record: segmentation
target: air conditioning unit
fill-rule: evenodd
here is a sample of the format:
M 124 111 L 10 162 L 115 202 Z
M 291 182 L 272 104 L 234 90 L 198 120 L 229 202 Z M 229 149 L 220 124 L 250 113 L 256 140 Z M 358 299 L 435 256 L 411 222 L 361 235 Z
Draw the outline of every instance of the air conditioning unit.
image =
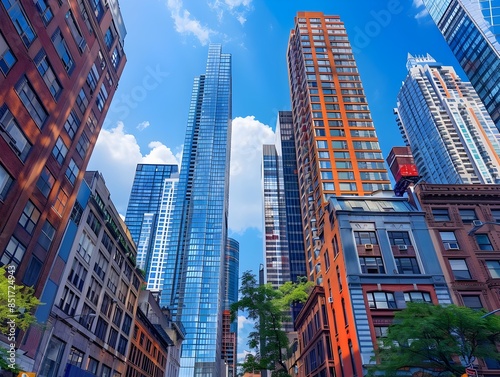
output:
M 328 297 L 328 303 L 333 303 L 333 298 L 332 297 Z
M 483 225 L 483 222 L 480 220 L 473 220 L 472 222 L 473 226 L 475 226 L 479 227 Z
M 398 249 L 401 251 L 405 251 L 408 250 L 408 246 L 406 245 L 398 245 Z
M 373 250 L 373 244 L 364 244 L 365 251 L 366 250 Z
M 459 246 L 458 243 L 445 243 L 444 246 L 446 250 L 459 250 Z

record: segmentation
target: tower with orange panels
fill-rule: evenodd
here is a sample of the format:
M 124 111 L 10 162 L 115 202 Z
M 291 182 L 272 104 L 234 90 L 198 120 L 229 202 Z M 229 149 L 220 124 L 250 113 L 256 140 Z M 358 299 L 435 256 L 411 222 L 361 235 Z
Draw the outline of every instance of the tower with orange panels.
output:
M 389 179 L 350 43 L 344 25 L 338 16 L 328 16 L 318 12 L 299 12 L 290 35 L 287 55 L 296 146 L 300 201 L 303 224 L 307 271 L 310 280 L 323 287 L 314 303 L 306 303 L 296 322 L 301 350 L 297 365 L 304 377 L 319 375 L 330 377 L 335 375 L 358 376 L 363 375 L 376 347 L 377 339 L 383 336 L 396 310 L 404 308 L 407 301 L 421 297 L 436 303 L 450 303 L 449 296 L 424 219 L 424 214 L 411 206 L 406 199 L 387 197 L 383 191 L 390 190 Z M 326 325 L 329 329 L 330 337 L 320 336 Z M 325 311 L 329 320 L 316 321 Z M 318 358 L 320 350 L 326 357 Z

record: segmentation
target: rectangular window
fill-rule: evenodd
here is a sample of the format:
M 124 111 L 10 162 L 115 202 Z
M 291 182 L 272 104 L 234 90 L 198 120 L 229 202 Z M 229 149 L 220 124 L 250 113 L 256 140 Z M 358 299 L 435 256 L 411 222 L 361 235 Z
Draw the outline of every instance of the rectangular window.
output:
M 32 257 L 29 264 L 22 281 L 24 285 L 29 287 L 33 286 L 37 283 L 42 266 L 42 262 L 37 258 L 33 256 Z
M 62 87 L 54 72 L 54 71 L 48 59 L 44 49 L 41 49 L 39 53 L 35 57 L 34 62 L 36 66 L 38 71 L 42 77 L 49 90 L 54 98 L 57 99 L 62 91 Z
M 451 268 L 453 272 L 453 274 L 456 280 L 469 280 L 472 278 L 465 259 L 449 259 L 449 263 Z
M 469 224 L 473 222 L 471 221 L 477 220 L 477 218 L 476 213 L 474 209 L 459 209 L 459 213 L 463 223 L 465 224 Z
M 101 291 L 102 287 L 97 281 L 94 277 L 91 277 L 91 282 L 88 288 L 86 296 L 89 301 L 95 305 L 97 305 Z
M 472 309 L 479 310 L 483 309 L 483 307 L 480 296 L 478 295 L 462 295 L 462 299 L 465 307 L 467 307 Z
M 104 277 L 107 270 L 108 265 L 108 261 L 103 255 L 100 251 L 97 260 L 94 265 L 94 270 L 99 277 L 104 281 Z
M 491 212 L 493 221 L 497 223 L 500 223 L 500 209 L 492 209 Z
M 396 264 L 398 271 L 399 274 L 420 274 L 420 269 L 416 258 L 412 257 L 398 257 L 400 258 L 395 258 Z
M 97 375 L 97 373 L 99 362 L 95 359 L 89 356 L 86 370 L 92 374 L 95 375 Z
M 88 235 L 84 232 L 83 232 L 80 239 L 77 251 L 87 263 L 90 261 L 92 255 L 95 248 L 95 244 L 94 243 Z
M 79 173 L 79 169 L 74 160 L 72 159 L 71 159 L 65 174 L 66 178 L 67 177 L 71 184 L 75 185 L 76 177 L 77 177 Z
M 117 351 L 123 355 L 125 355 L 126 351 L 126 347 L 128 342 L 126 338 L 122 335 L 121 334 L 118 342 Z
M 45 197 L 48 197 L 49 194 L 53 185 L 54 185 L 55 179 L 46 166 L 44 168 L 37 182 L 36 186 Z
M 90 3 L 94 12 L 94 14 L 98 22 L 99 20 L 99 23 L 105 13 L 104 11 L 103 4 L 102 6 L 101 0 L 91 0 Z
M 409 237 L 409 232 L 405 231 L 389 231 L 388 234 L 391 245 L 411 245 L 410 236 Z
M 44 25 L 48 25 L 53 18 L 53 14 L 51 9 L 46 0 L 35 0 L 35 4 L 37 9 L 44 24 Z
M 60 165 L 62 165 L 66 156 L 68 149 L 61 137 L 58 137 L 58 138 L 55 145 L 52 151 L 52 155 L 59 164 Z
M 70 9 L 66 14 L 65 17 L 66 22 L 74 40 L 80 51 L 80 53 L 84 51 L 87 45 L 85 39 L 84 39 L 80 30 L 74 18 L 73 14 Z
M 459 250 L 460 248 L 458 243 L 454 232 L 452 231 L 439 231 L 445 250 Z
M 108 325 L 107 320 L 106 320 L 101 317 L 99 317 L 96 324 L 95 333 L 96 337 L 100 339 L 104 342 L 106 338 L 106 334 Z M 103 370 L 105 366 L 103 365 Z
M 95 64 L 93 64 L 88 74 L 86 82 L 90 89 L 90 93 L 94 93 L 96 89 L 99 78 L 99 74 L 97 68 Z
M 29 22 L 19 1 L 17 0 L 2 0 L 2 3 L 4 6 L 21 39 L 27 48 L 31 45 L 36 36 L 32 27 Z
M 378 245 L 378 242 L 375 231 L 355 231 L 354 234 L 355 239 L 357 245 L 363 245 L 367 244 Z
M 40 130 L 48 117 L 48 115 L 40 100 L 34 91 L 31 85 L 27 80 L 26 76 L 22 76 L 20 80 L 15 84 L 15 89 L 17 93 L 25 107 L 37 126 Z
M 61 188 L 58 193 L 55 202 L 53 206 L 54 211 L 61 217 L 66 206 L 68 199 L 68 194 Z
M 26 250 L 25 246 L 21 244 L 19 240 L 13 236 L 12 236 L 5 250 L 0 259 L 0 266 L 8 265 L 12 265 L 17 268 L 21 262 Z
M 132 321 L 132 318 L 127 314 L 125 314 L 122 326 L 122 330 L 127 336 L 129 335 Z
M 115 37 L 112 28 L 112 26 L 109 27 L 104 36 L 104 40 L 108 50 L 109 51 L 111 50 Z
M 490 274 L 491 278 L 498 279 L 496 278 L 500 278 L 500 261 L 498 260 L 488 260 L 487 262 L 486 260 L 486 265 Z
M 102 112 L 102 111 L 104 108 L 104 106 L 108 97 L 108 94 L 104 85 L 105 84 L 102 84 L 98 94 L 97 95 L 96 102 L 98 110 Z
M 118 273 L 112 268 L 110 272 L 110 274 L 108 278 L 107 287 L 115 294 L 116 292 L 119 278 L 118 277 Z
M 0 71 L 6 76 L 9 71 L 16 61 L 16 59 L 5 40 L 2 34 L 0 32 Z
M 480 250 L 487 251 L 494 251 L 493 246 L 487 234 L 476 234 L 475 237 Z
M 74 61 L 71 55 L 68 47 L 65 41 L 59 28 L 58 28 L 52 36 L 52 41 L 57 52 L 60 58 L 67 73 L 70 75 L 74 69 Z
M 112 310 L 113 305 L 111 297 L 107 294 L 105 292 L 101 305 L 101 313 L 102 313 L 108 317 L 110 317 Z
M 389 292 L 368 292 L 367 295 L 369 307 L 375 309 L 396 309 L 397 307 L 396 301 L 393 293 Z
M 107 343 L 113 348 L 115 349 L 118 336 L 118 331 L 112 327 L 111 326 L 110 330 Z
M 5 104 L 0 107 L 0 133 L 4 139 L 23 162 L 25 162 L 32 145 L 28 140 L 10 111 Z
M 113 51 L 111 58 L 112 64 L 115 70 L 117 69 L 120 63 L 122 56 L 121 47 L 120 45 L 120 49 L 117 45 Z
M 68 363 L 76 366 L 79 368 L 81 367 L 83 360 L 84 354 L 85 353 L 73 347 L 71 347 L 70 353 L 68 357 Z
M 85 92 L 83 88 L 82 88 L 79 93 L 76 99 L 76 103 L 81 113 L 84 114 L 88 106 L 88 99 Z
M 80 120 L 74 111 L 72 110 L 68 116 L 68 117 L 64 125 L 64 128 L 68 134 L 72 141 L 80 125 Z
M 49 249 L 55 234 L 55 229 L 47 219 L 42 227 L 42 231 L 38 239 L 38 245 L 40 245 L 43 249 L 48 251 Z
M 79 298 L 68 286 L 64 286 L 64 290 L 59 302 L 59 308 L 65 313 L 69 316 L 74 316 L 76 311 L 76 308 L 78 304 Z
M 406 302 L 422 302 L 431 303 L 432 301 L 431 296 L 428 292 L 416 291 L 412 291 L 410 292 L 405 292 L 404 294 L 404 298 Z
M 23 228 L 31 235 L 33 231 L 37 224 L 41 214 L 37 207 L 30 201 L 28 201 L 19 219 L 18 224 Z
M 444 208 L 433 208 L 432 210 L 432 214 L 434 218 L 434 221 L 440 222 L 443 221 L 450 221 L 450 218 L 448 209 Z
M 76 259 L 75 259 L 72 266 L 70 273 L 68 276 L 68 281 L 72 283 L 79 291 L 82 291 L 85 281 L 87 273 L 87 271 L 81 263 Z
M 82 159 L 84 159 L 90 144 L 90 143 L 89 139 L 85 133 L 82 133 L 82 134 L 79 140 L 76 148 L 77 152 Z
M 385 270 L 382 258 L 380 257 L 359 257 L 360 264 L 362 273 L 373 274 L 385 274 Z
M 112 320 L 114 324 L 118 326 L 119 328 L 121 325 L 121 321 L 123 314 L 123 310 L 117 305 L 116 305 Z

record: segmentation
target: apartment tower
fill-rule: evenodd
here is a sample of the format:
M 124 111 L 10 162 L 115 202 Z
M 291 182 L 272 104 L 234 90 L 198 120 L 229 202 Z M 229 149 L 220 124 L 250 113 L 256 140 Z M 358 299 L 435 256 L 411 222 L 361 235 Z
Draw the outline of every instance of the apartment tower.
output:
M 308 274 L 312 275 L 313 269 L 320 270 L 318 249 L 322 230 L 319 224 L 324 213 L 324 208 L 330 197 L 341 195 L 368 195 L 375 191 L 390 189 L 390 183 L 360 77 L 344 25 L 338 16 L 327 16 L 319 12 L 299 12 L 295 20 L 295 28 L 291 31 L 287 55 L 297 158 L 299 189 L 304 232 L 307 269 Z M 316 284 L 322 284 L 322 274 L 317 274 Z
M 500 15 L 498 11 L 500 7 L 500 0 L 422 0 L 432 18 L 438 27 L 486 108 L 496 126 L 500 131 L 500 77 L 498 73 L 500 69 Z
M 227 235 L 230 148 L 231 134 L 231 55 L 222 52 L 221 45 L 210 45 L 205 74 L 195 78 L 193 88 L 183 155 L 171 224 L 172 230 L 167 245 L 167 257 L 165 263 L 164 281 L 160 305 L 170 307 L 174 319 L 182 322 L 186 330 L 186 338 L 182 346 L 180 377 L 203 376 L 210 377 L 221 376 L 222 314 L 224 299 L 224 259 Z
M 166 246 L 167 240 L 170 235 L 174 193 L 178 180 L 178 166 L 161 164 L 137 164 L 135 176 L 127 209 L 125 222 L 129 228 L 132 238 L 137 246 L 137 267 L 146 272 L 147 289 L 159 295 L 163 287 L 163 274 L 166 255 Z
M 453 67 L 443 65 L 430 56 L 413 56 L 409 53 L 407 65 L 408 74 L 399 92 L 396 114 L 399 127 L 405 141 L 411 148 L 421 178 L 429 183 L 444 184 L 492 184 L 500 182 L 500 133 L 471 84 L 460 80 Z

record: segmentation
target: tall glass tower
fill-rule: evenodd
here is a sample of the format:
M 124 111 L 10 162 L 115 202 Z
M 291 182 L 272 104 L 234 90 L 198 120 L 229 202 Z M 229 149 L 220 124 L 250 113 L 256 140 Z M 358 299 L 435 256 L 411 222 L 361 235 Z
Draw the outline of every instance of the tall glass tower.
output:
M 496 126 L 500 131 L 500 13 L 500 0 L 422 0 L 440 30 L 485 106 Z
M 217 377 L 221 375 L 222 306 L 224 301 L 224 258 L 227 234 L 230 148 L 231 132 L 231 55 L 222 52 L 221 45 L 210 45 L 205 74 L 195 78 L 193 88 L 181 167 L 172 220 L 172 232 L 167 244 L 167 258 L 165 262 L 164 285 L 161 296 L 161 305 L 169 307 L 175 319 L 182 322 L 186 330 L 186 338 L 182 346 L 180 377 Z
M 147 289 L 158 294 L 161 290 L 163 285 L 163 278 L 162 273 L 166 256 L 166 241 L 170 235 L 170 227 L 175 187 L 178 181 L 178 166 L 161 164 L 138 164 L 137 166 L 128 206 L 125 221 L 137 246 L 137 267 L 146 272 Z
M 500 182 L 500 133 L 470 83 L 462 82 L 452 67 L 440 64 L 429 55 L 423 56 L 408 55 L 408 74 L 398 94 L 398 106 L 395 113 L 398 118 L 398 123 L 407 145 L 411 147 L 420 176 L 428 183 L 453 184 L 492 184 Z
M 222 359 L 224 360 L 226 369 L 226 377 L 235 377 L 237 374 L 237 342 L 238 323 L 237 319 L 231 321 L 231 317 L 230 306 L 234 303 L 238 301 L 239 263 L 239 242 L 232 238 L 228 238 L 226 243 L 225 260 L 225 294 L 224 301 L 223 324 L 223 338 Z

